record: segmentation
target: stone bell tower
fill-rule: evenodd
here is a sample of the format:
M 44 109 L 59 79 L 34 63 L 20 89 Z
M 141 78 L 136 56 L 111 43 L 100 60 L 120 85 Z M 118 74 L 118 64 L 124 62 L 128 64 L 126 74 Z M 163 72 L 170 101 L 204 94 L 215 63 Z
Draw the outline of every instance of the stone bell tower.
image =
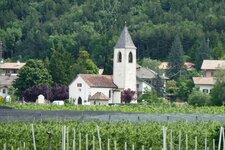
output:
M 127 26 L 125 26 L 114 48 L 113 68 L 113 81 L 118 87 L 118 88 L 122 90 L 130 88 L 131 90 L 136 91 L 136 48 L 128 31 L 128 30 Z

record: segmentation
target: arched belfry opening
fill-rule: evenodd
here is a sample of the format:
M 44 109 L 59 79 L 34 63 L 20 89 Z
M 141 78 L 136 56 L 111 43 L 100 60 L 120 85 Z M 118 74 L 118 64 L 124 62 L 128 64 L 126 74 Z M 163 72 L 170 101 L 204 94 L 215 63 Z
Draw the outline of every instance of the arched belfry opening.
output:
M 129 63 L 132 63 L 133 61 L 133 56 L 131 52 L 130 51 L 128 56 L 129 58 Z
M 122 56 L 121 52 L 118 52 L 117 62 L 122 62 Z

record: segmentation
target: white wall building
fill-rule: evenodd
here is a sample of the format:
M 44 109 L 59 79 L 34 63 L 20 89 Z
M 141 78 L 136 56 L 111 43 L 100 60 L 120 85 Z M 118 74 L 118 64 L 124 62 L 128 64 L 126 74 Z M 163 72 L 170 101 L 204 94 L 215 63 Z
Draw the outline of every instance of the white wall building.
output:
M 193 77 L 193 82 L 194 80 L 195 87 L 199 88 L 200 91 L 206 93 L 210 93 L 216 81 L 215 80 L 215 74 L 217 70 L 225 67 L 225 60 L 203 60 L 203 62 L 201 68 L 204 73 L 204 76 L 202 77 Z
M 113 91 L 113 90 L 117 88 L 117 86 L 113 83 L 112 76 L 110 75 L 105 75 L 87 74 L 79 74 L 75 80 L 69 85 L 69 97 L 75 100 L 75 104 L 86 105 L 90 104 L 90 100 L 89 100 L 92 96 L 98 92 L 100 92 L 107 96 L 109 100 L 108 103 L 113 103 L 113 97 L 112 99 Z
M 18 61 L 15 63 L 10 63 L 2 61 L 0 64 L 0 75 L 6 75 L 15 76 L 19 73 L 17 72 L 27 63 L 22 63 Z
M 9 89 L 13 82 L 17 77 L 15 76 L 0 76 L 0 96 L 4 98 L 9 95 Z
M 200 91 L 206 93 L 210 93 L 212 88 L 213 88 L 213 87 L 215 83 L 215 81 L 213 77 L 193 77 L 193 82 L 194 80 L 195 87 L 199 88 Z
M 145 87 L 152 88 L 148 81 L 155 77 L 156 73 L 154 73 L 149 69 L 144 69 L 140 66 L 136 64 L 136 48 L 133 42 L 126 26 L 125 26 L 114 48 L 113 67 L 113 75 L 105 75 L 83 74 L 79 74 L 75 80 L 69 85 L 69 98 L 75 100 L 75 104 L 90 105 L 105 105 L 111 103 L 121 103 L 121 92 L 124 90 L 130 89 L 136 92 L 143 92 Z M 138 85 L 138 91 L 136 90 Z M 136 100 L 132 101 L 136 103 Z

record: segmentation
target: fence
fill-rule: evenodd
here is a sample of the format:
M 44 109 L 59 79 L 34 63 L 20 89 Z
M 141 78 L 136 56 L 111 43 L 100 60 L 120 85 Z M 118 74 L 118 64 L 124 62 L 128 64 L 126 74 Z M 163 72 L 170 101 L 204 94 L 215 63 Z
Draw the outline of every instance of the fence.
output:
M 92 121 L 98 120 L 101 121 L 124 121 L 124 120 L 132 122 L 147 121 L 171 122 L 182 121 L 186 121 L 193 122 L 202 121 L 221 122 L 225 122 L 225 115 L 219 114 L 165 114 L 158 114 L 136 113 L 125 113 L 121 112 L 105 111 L 68 111 L 64 110 L 54 111 L 49 111 L 27 110 L 13 110 L 1 109 L 0 112 L 0 121 L 39 121 L 37 120 L 44 121 L 51 120 L 55 121 L 68 120 Z

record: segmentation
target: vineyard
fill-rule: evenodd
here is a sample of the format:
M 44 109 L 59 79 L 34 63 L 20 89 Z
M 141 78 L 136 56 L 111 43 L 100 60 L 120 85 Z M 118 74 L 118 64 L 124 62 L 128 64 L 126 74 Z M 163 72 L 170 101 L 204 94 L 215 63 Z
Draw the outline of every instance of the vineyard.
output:
M 5 149 L 28 150 L 32 149 L 36 150 L 45 150 L 49 149 L 56 150 L 62 149 L 63 150 L 110 150 L 123 150 L 142 150 L 146 149 L 159 150 L 165 149 L 165 145 L 167 150 L 193 150 L 202 149 L 206 150 L 217 149 L 220 144 L 219 137 L 221 137 L 221 127 L 225 126 L 224 121 L 202 121 L 203 115 L 223 120 L 224 107 L 196 107 L 192 106 L 162 105 L 138 105 L 116 106 L 73 106 L 69 105 L 65 106 L 39 105 L 29 104 L 21 105 L 7 104 L 6 106 L 13 108 L 13 110 L 3 110 L 0 116 L 3 120 L 5 113 L 6 117 L 6 121 L 0 121 L 0 149 Z M 43 113 L 48 110 L 54 114 L 60 116 L 57 110 L 61 110 L 65 116 L 65 114 L 80 118 L 76 120 L 64 119 L 58 119 L 46 120 L 47 114 Z M 32 118 L 28 121 L 15 121 L 10 119 L 10 112 L 15 114 L 19 118 Z M 193 117 L 192 121 L 174 121 L 172 117 L 181 116 L 190 115 L 183 118 L 187 118 Z M 85 120 L 85 116 L 93 117 L 96 116 L 106 117 L 105 121 L 89 120 Z M 148 121 L 143 117 L 146 116 L 153 115 L 153 119 L 156 116 L 165 120 L 163 121 Z M 124 116 L 128 119 L 113 121 L 113 118 L 117 116 L 120 118 Z M 127 121 L 132 117 L 138 121 Z M 133 113 L 121 113 L 124 112 L 138 112 L 137 114 Z M 75 110 L 75 115 L 71 110 Z M 171 114 L 170 118 L 166 115 Z M 31 116 L 24 117 L 29 114 Z M 34 109 L 34 115 L 32 112 Z
M 94 111 L 111 111 L 130 112 L 136 112 L 155 113 L 198 113 L 217 114 L 224 114 L 225 112 L 225 108 L 222 106 L 207 106 L 197 107 L 189 105 L 181 106 L 174 104 L 170 104 L 158 105 L 160 104 L 154 105 L 131 105 L 111 106 L 88 106 L 68 105 L 64 106 L 48 105 L 43 105 L 27 104 L 23 105 L 13 104 L 8 104 L 4 106 L 8 106 L 11 107 L 15 109 L 32 110 L 77 110 L 81 111 L 85 110 Z
M 153 122 L 131 123 L 126 121 L 122 122 L 89 122 L 69 121 L 65 122 L 59 121 L 61 122 L 35 122 L 31 123 L 17 122 L 6 123 L 2 122 L 0 124 L 0 143 L 1 149 L 12 149 L 12 148 L 21 150 L 34 149 L 34 142 L 37 150 L 46 150 L 50 147 L 55 150 L 63 149 L 63 148 L 72 150 L 76 149 L 80 150 L 87 149 L 100 149 L 100 144 L 102 150 L 117 149 L 145 149 L 162 150 L 163 146 L 163 137 L 165 138 L 167 149 L 179 149 L 180 146 L 182 150 L 187 148 L 192 150 L 196 149 L 213 149 L 213 141 L 214 143 L 214 148 L 218 146 L 220 131 L 220 127 L 225 125 L 225 123 L 207 122 L 201 122 L 193 123 L 187 122 L 165 123 Z M 51 139 L 46 132 L 48 132 L 52 133 Z M 164 129 L 164 136 L 163 133 L 163 126 L 167 128 L 166 133 Z M 32 130 L 32 124 L 33 126 L 33 133 Z

